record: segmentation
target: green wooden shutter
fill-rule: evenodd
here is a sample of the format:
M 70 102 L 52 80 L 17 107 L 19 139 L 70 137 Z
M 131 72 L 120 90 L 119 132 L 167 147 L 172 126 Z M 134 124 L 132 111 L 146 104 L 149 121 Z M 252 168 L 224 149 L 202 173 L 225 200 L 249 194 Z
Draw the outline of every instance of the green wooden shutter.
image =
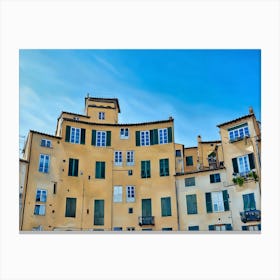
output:
M 252 153 L 248 155 L 250 167 L 250 169 L 254 169 L 255 167 L 254 154 Z
M 135 133 L 136 137 L 136 146 L 140 146 L 140 131 L 136 131 Z
M 152 129 L 154 130 L 150 130 L 150 144 L 153 145 L 158 144 L 158 129 Z
M 100 162 L 96 162 L 95 174 L 95 178 L 101 178 L 101 169 Z
M 231 231 L 232 229 L 232 225 L 230 224 L 226 224 L 225 226 L 227 231 Z
M 187 213 L 190 214 L 197 214 L 197 205 L 196 194 L 192 195 L 186 195 L 187 209 Z
M 65 141 L 68 142 L 70 141 L 70 133 L 71 127 L 70 126 L 66 126 L 66 134 Z
M 161 210 L 163 218 L 165 216 L 171 216 L 171 198 L 169 197 L 163 197 L 165 198 L 161 198 Z
M 243 195 L 243 201 L 244 211 L 250 210 L 250 199 L 248 194 L 244 194 L 246 195 Z
M 145 162 L 143 161 L 141 161 L 141 178 L 145 178 Z
M 147 178 L 150 178 L 151 176 L 151 172 L 150 161 L 146 161 L 146 166 Z
M 76 215 L 76 198 L 66 198 L 66 204 L 65 217 L 75 217 Z
M 249 205 L 250 209 L 251 210 L 255 210 L 256 208 L 255 200 L 254 193 L 250 193 L 249 195 L 250 207 Z
M 111 146 L 111 131 L 107 131 L 106 142 L 106 146 Z
M 146 216 L 152 216 L 151 200 L 152 199 L 142 199 L 142 216 L 148 217 Z
M 168 127 L 168 143 L 171 143 L 172 141 L 172 137 L 173 139 L 172 134 L 172 127 Z
M 261 224 L 258 224 L 258 230 L 261 230 Z
M 160 176 L 164 176 L 164 160 L 162 159 L 161 158 L 159 162 L 160 164 Z
M 206 194 L 205 192 L 206 203 L 206 207 L 207 213 L 211 213 L 213 212 L 212 207 L 212 201 L 211 194 L 212 193 L 208 192 Z
M 96 130 L 92 130 L 92 138 L 91 145 L 96 146 Z
M 239 173 L 238 165 L 237 162 L 237 158 L 233 158 L 232 160 L 233 168 L 234 173 Z
M 69 176 L 73 176 L 72 172 L 73 168 L 73 160 L 71 157 L 69 160 L 68 175 Z
M 85 138 L 86 130 L 82 128 L 81 131 L 81 142 L 79 143 L 84 144 L 85 144 Z
M 214 174 L 210 174 L 210 183 L 214 183 L 215 182 L 214 178 Z
M 105 162 L 101 162 L 101 178 L 104 178 L 105 180 Z
M 94 225 L 104 225 L 104 200 L 95 200 L 94 203 Z
M 166 159 L 164 160 L 165 164 L 165 168 L 164 166 L 165 170 L 164 173 L 165 171 L 165 176 L 169 176 L 169 159 Z
M 78 172 L 79 160 L 78 159 L 74 159 L 73 161 L 74 167 L 74 176 L 78 176 Z
M 215 230 L 215 226 L 213 225 L 209 225 L 208 227 L 209 231 L 214 231 Z
M 228 193 L 228 191 L 227 190 L 223 190 L 222 192 L 223 194 L 224 208 L 225 211 L 228 211 L 229 209 Z

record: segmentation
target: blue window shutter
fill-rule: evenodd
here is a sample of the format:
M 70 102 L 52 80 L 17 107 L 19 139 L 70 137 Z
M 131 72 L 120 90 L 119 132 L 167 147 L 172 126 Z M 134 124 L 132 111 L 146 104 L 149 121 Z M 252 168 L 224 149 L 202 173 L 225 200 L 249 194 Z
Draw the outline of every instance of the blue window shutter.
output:
M 168 127 L 168 143 L 171 143 L 172 141 L 172 137 L 173 139 L 172 134 L 172 127 Z
M 111 146 L 111 131 L 107 131 L 106 144 L 106 146 Z
M 85 138 L 86 130 L 82 128 L 81 131 L 81 142 L 79 143 L 84 144 L 85 144 Z
M 96 146 L 96 130 L 92 130 L 92 138 L 91 145 Z
M 136 137 L 136 146 L 140 146 L 140 131 L 136 131 L 135 133 Z
M 226 229 L 227 231 L 231 231 L 232 229 L 232 225 L 230 224 L 226 224 Z
M 70 141 L 70 131 L 71 127 L 70 126 L 66 126 L 66 134 L 65 141 L 68 142 Z
M 237 161 L 237 158 L 233 158 L 232 160 L 233 168 L 234 173 L 239 173 Z
M 250 167 L 250 169 L 254 169 L 255 167 L 254 154 L 252 153 L 248 155 Z
M 212 193 L 208 192 L 206 194 L 205 192 L 206 203 L 206 207 L 207 213 L 211 213 L 213 212 L 212 207 L 212 201 L 211 194 Z
M 223 190 L 222 192 L 223 194 L 224 208 L 225 211 L 228 211 L 229 209 L 228 193 L 228 191 L 227 190 Z
M 209 225 L 208 227 L 209 231 L 214 231 L 215 229 L 214 225 Z

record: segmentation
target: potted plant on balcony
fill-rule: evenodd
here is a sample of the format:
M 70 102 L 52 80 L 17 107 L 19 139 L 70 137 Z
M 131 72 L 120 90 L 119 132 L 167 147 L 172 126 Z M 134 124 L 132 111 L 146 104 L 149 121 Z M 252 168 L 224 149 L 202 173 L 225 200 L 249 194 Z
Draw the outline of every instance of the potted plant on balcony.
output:
M 243 185 L 245 180 L 244 177 L 240 176 L 238 177 L 234 177 L 232 180 L 234 184 L 239 184 L 237 185 L 242 186 Z
M 249 178 L 253 178 L 256 183 L 258 180 L 258 176 L 255 171 L 251 171 L 248 175 Z

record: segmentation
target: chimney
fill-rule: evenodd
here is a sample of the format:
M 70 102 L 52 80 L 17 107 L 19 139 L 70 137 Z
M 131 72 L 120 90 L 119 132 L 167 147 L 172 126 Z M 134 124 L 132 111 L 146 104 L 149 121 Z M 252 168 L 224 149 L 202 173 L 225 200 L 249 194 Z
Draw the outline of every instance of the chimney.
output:
M 201 136 L 199 134 L 197 137 L 197 142 L 200 143 L 201 141 Z
M 249 114 L 254 114 L 253 108 L 251 107 L 249 107 Z

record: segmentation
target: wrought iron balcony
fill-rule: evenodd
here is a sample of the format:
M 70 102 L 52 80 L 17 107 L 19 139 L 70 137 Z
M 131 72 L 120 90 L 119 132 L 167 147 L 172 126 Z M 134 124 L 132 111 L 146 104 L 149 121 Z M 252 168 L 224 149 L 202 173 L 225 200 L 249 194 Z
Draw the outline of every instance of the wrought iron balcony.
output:
M 249 211 L 240 212 L 241 220 L 242 222 L 247 223 L 245 222 L 256 221 L 260 221 L 261 219 L 261 211 L 259 210 L 247 210 Z
M 140 216 L 138 220 L 139 220 L 139 224 L 140 226 L 145 225 L 154 225 L 154 216 Z

